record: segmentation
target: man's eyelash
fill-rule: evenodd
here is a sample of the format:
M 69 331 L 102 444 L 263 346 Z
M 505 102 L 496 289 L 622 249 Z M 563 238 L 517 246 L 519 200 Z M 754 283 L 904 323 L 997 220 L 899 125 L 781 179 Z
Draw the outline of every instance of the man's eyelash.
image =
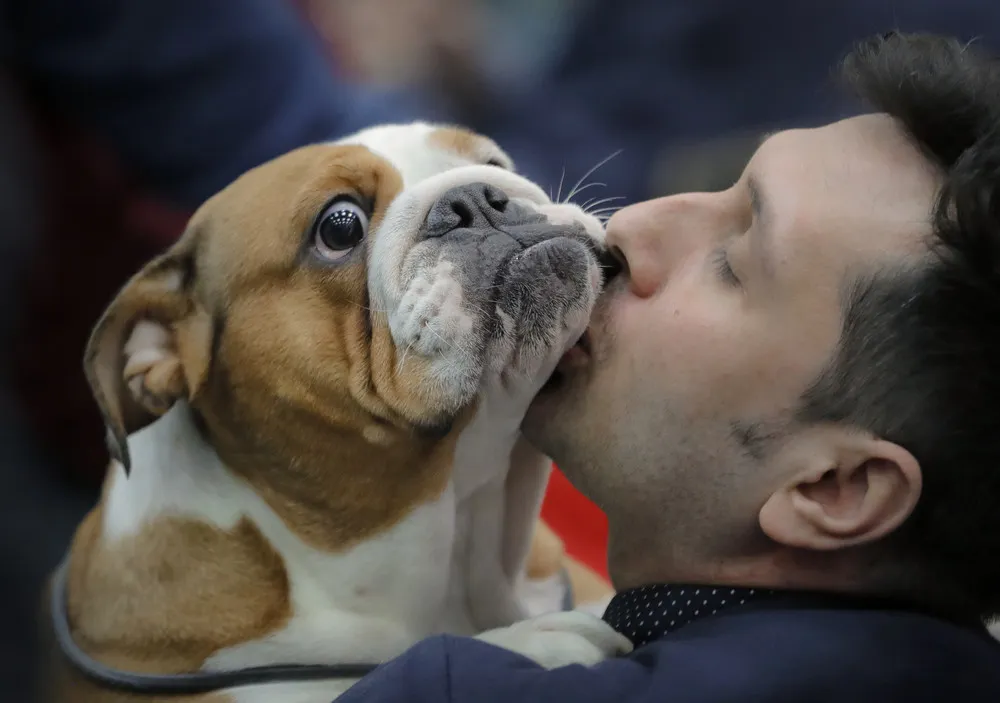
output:
M 727 252 L 725 248 L 721 248 L 715 251 L 714 259 L 714 263 L 716 271 L 721 280 L 727 284 L 736 286 L 741 283 L 732 268 L 728 260 Z

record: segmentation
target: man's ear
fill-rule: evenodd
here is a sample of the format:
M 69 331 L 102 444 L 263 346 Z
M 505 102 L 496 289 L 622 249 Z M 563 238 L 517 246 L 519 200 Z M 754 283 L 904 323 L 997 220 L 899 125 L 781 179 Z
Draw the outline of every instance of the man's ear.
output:
M 193 399 L 203 384 L 209 368 L 213 333 L 211 315 L 192 297 L 193 263 L 189 257 L 175 253 L 168 253 L 147 265 L 126 284 L 107 309 L 93 330 L 86 349 L 84 361 L 85 373 L 107 427 L 109 451 L 128 471 L 131 466 L 126 436 L 143 428 L 165 412 L 180 398 Z
M 790 441 L 775 457 L 783 466 L 787 480 L 766 502 L 759 514 L 760 527 L 773 540 L 789 547 L 816 550 L 833 550 L 875 541 L 899 527 L 915 508 L 921 492 L 922 478 L 919 464 L 912 454 L 899 445 L 846 428 L 828 427 L 808 431 Z

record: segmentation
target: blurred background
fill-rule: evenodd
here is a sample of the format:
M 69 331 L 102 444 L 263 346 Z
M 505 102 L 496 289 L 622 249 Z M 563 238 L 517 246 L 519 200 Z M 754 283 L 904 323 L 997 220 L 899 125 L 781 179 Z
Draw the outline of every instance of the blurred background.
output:
M 331 139 L 380 122 L 434 119 L 466 124 L 493 137 L 512 155 L 520 170 L 552 190 L 584 179 L 592 185 L 577 199 L 615 198 L 604 203 L 614 207 L 679 190 L 725 188 L 735 179 L 763 132 L 787 126 L 820 124 L 851 112 L 832 87 L 830 68 L 855 39 L 893 28 L 953 34 L 995 47 L 1000 34 L 1000 3 L 983 0 L 756 0 L 131 0 L 0 0 L 0 335 L 0 624 L 0 701 L 28 701 L 40 584 L 65 550 L 75 525 L 96 498 L 107 460 L 101 424 L 81 371 L 81 354 L 91 326 L 120 285 L 145 261 L 178 238 L 192 209 L 246 169 L 302 144 Z M 575 555 L 603 571 L 604 518 L 556 474 L 543 513 Z

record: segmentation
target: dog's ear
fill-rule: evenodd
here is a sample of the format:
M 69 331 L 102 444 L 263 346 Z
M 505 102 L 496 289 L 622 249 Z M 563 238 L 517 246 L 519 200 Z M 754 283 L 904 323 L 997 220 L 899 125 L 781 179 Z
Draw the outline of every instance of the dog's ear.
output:
M 172 251 L 149 263 L 123 287 L 96 325 L 87 344 L 84 362 L 86 376 L 107 427 L 109 451 L 128 471 L 131 466 L 126 436 L 143 428 L 165 412 L 180 398 L 193 400 L 203 384 L 210 365 L 213 328 L 211 314 L 195 300 L 193 292 L 195 271 L 193 256 Z

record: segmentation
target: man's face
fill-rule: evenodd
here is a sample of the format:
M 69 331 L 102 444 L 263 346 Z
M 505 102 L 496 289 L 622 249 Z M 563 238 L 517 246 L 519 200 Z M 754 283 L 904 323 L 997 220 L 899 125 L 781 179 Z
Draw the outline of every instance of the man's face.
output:
M 888 117 L 869 114 L 816 129 L 782 132 L 765 140 L 736 184 L 724 192 L 683 194 L 637 204 L 618 212 L 608 224 L 608 241 L 627 260 L 627 272 L 612 281 L 598 305 L 590 332 L 590 356 L 567 359 L 551 388 L 539 395 L 524 423 L 524 431 L 610 516 L 612 565 L 629 550 L 665 549 L 678 562 L 759 546 L 758 512 L 792 467 L 785 451 L 797 431 L 789 428 L 774 444 L 765 442 L 832 358 L 840 336 L 844 287 L 859 273 L 921 255 L 937 185 L 934 171 Z

